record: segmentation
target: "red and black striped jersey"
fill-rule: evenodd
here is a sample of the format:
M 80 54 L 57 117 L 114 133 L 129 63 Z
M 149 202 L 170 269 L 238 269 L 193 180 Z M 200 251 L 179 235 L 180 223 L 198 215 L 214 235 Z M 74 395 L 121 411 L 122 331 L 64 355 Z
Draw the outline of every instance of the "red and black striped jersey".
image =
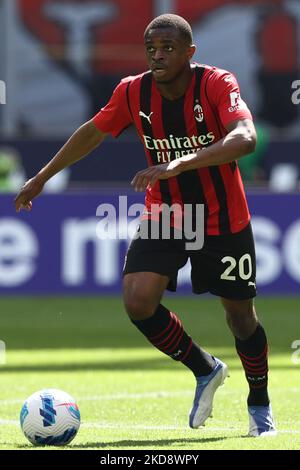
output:
M 150 71 L 136 76 L 124 78 L 116 88 L 109 102 L 94 118 L 95 125 L 102 131 L 116 137 L 131 124 L 134 124 L 145 150 L 149 166 L 165 163 L 205 148 L 221 139 L 228 133 L 226 126 L 231 122 L 243 119 L 251 119 L 251 113 L 242 99 L 236 78 L 229 72 L 209 65 L 192 64 L 193 77 L 184 95 L 174 100 L 168 100 L 160 94 Z M 205 204 L 205 232 L 208 236 L 239 232 L 249 223 L 250 217 L 240 173 L 236 161 L 227 164 L 186 171 L 175 177 L 158 181 L 153 187 L 147 186 L 145 201 L 147 212 L 151 213 L 151 204 L 170 204 Z

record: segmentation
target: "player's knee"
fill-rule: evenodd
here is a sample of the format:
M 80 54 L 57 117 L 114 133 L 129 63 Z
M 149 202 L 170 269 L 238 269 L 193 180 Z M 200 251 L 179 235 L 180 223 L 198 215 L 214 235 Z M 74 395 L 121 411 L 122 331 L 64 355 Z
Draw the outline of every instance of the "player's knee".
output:
M 165 286 L 165 280 L 158 279 L 154 276 L 137 273 L 126 274 L 123 279 L 123 299 L 125 308 L 129 317 L 133 320 L 143 320 L 150 317 L 155 311 L 160 302 Z
M 138 293 L 134 292 L 128 293 L 128 292 L 123 296 L 124 304 L 127 313 L 132 320 L 141 320 L 145 319 L 149 317 L 154 313 L 156 306 L 148 297 L 148 296 L 143 294 L 142 292 Z
M 152 298 L 147 288 L 137 283 L 124 282 L 123 289 L 123 299 L 125 308 L 127 313 L 131 319 L 136 320 L 142 320 L 151 316 L 154 312 L 159 302 Z
M 244 301 L 231 301 L 224 304 L 225 310 L 228 315 L 232 317 L 243 317 L 241 318 L 251 317 L 255 315 L 254 305 L 253 304 L 252 300 L 246 300 Z
M 226 301 L 225 302 L 223 298 L 222 302 L 225 309 L 227 322 L 231 330 L 235 336 L 241 339 L 247 339 L 254 332 L 257 325 L 258 321 L 255 310 L 252 300 L 240 301 Z

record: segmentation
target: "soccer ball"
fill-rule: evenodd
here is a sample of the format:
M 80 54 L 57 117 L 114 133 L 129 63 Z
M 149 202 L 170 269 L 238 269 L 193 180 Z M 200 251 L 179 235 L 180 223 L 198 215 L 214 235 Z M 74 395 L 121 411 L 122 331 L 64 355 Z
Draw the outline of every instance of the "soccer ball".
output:
M 20 422 L 23 433 L 30 442 L 35 445 L 46 445 L 61 446 L 70 443 L 78 432 L 80 424 L 80 413 L 77 405 L 75 401 L 70 395 L 63 391 L 56 389 L 45 389 L 37 392 L 28 397 L 24 403 L 20 415 Z

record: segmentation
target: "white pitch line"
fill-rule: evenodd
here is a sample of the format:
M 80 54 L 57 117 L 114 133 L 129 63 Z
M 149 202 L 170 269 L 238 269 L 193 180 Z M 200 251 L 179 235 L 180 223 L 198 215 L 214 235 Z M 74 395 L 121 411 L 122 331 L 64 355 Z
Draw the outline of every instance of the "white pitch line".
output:
M 108 395 L 98 395 L 87 397 L 78 398 L 78 402 L 81 401 L 88 401 L 111 400 L 135 399 L 154 398 L 168 398 L 172 397 L 191 396 L 195 393 L 189 389 L 185 391 L 172 392 L 164 391 L 159 391 L 140 393 L 124 393 Z
M 115 394 L 101 395 L 101 394 L 92 396 L 76 397 L 77 402 L 91 401 L 114 400 L 139 399 L 150 398 L 160 399 L 158 398 L 186 397 L 195 395 L 193 390 L 189 390 L 173 391 L 174 392 L 160 390 L 158 391 L 149 392 L 141 393 L 121 393 Z M 6 406 L 7 405 L 20 404 L 24 403 L 25 399 L 6 399 L 4 400 L 0 400 L 0 406 L 2 405 Z M 219 394 L 226 395 L 240 395 L 240 390 L 230 390 L 223 388 L 218 391 L 218 396 Z M 278 391 L 282 390 L 287 391 L 290 393 L 300 393 L 300 388 L 296 387 L 286 389 L 275 389 Z
M 135 424 L 131 425 L 125 424 L 114 424 L 106 423 L 100 424 L 102 423 L 83 422 L 80 427 L 93 429 L 105 429 L 120 430 L 120 428 L 124 429 L 133 430 L 150 430 L 173 431 L 171 430 L 180 431 L 191 431 L 188 427 L 183 426 L 169 425 L 157 425 Z M 208 432 L 230 432 L 234 433 L 243 431 L 243 429 L 240 425 L 240 423 L 232 423 L 231 427 L 212 427 L 202 428 L 198 431 L 199 433 Z M 16 420 L 0 419 L 0 426 L 20 426 L 20 422 Z M 300 430 L 291 430 L 281 429 L 277 431 L 280 434 L 300 434 Z
M 9 425 L 20 425 L 20 422 L 16 420 L 0 419 L 0 425 L 4 425 L 2 426 Z
M 159 390 L 159 391 L 148 392 L 142 393 L 121 393 L 117 394 L 101 395 L 78 397 L 75 399 L 79 402 L 92 401 L 113 400 L 155 398 L 155 399 L 164 398 L 180 397 L 189 396 L 194 396 L 194 390 L 188 390 L 176 391 L 172 392 Z M 0 400 L 0 406 L 2 405 L 6 406 L 7 405 L 20 404 L 24 403 L 25 399 L 7 399 L 5 400 Z M 227 390 L 223 388 L 217 392 L 219 393 L 217 394 L 228 395 L 240 394 L 240 390 Z M 287 391 L 296 393 L 300 392 L 300 388 L 295 387 L 289 389 Z
M 187 431 L 191 431 L 187 426 L 165 425 L 157 425 L 135 424 L 131 425 L 125 424 L 119 425 L 107 423 L 95 423 L 83 422 L 82 427 L 88 428 L 111 429 L 120 429 L 120 426 L 122 429 L 143 430 L 160 430 L 165 431 L 172 430 Z M 234 432 L 238 431 L 242 429 L 242 426 L 238 429 L 228 428 L 210 428 L 212 427 L 206 428 L 202 427 L 199 432 L 206 431 L 227 431 Z
M 26 400 L 18 399 L 11 399 L 7 400 L 0 400 L 0 405 L 4 405 L 17 404 L 22 403 Z
M 185 431 L 190 430 L 189 428 L 184 426 L 168 425 L 159 425 L 161 426 L 153 425 L 136 424 L 132 425 L 125 424 L 119 425 L 111 424 L 107 423 L 107 424 L 83 422 L 82 427 L 88 428 L 111 429 L 120 429 L 120 427 L 123 429 L 128 429 L 157 430 L 176 430 Z M 240 426 L 240 423 L 232 423 L 230 427 L 209 427 L 205 428 L 203 427 L 197 432 L 208 432 L 212 431 L 227 432 L 238 432 L 244 429 L 244 428 Z M 287 430 L 283 429 L 278 431 L 279 433 L 292 434 L 300 434 L 300 430 Z
M 76 399 L 78 402 L 83 401 L 89 401 L 112 400 L 134 399 L 155 398 L 165 398 L 185 396 L 191 396 L 195 393 L 189 389 L 185 391 L 172 392 L 164 391 L 159 391 L 140 393 L 124 393 L 105 395 L 97 395 L 93 396 L 77 397 Z M 5 400 L 0 400 L 0 406 L 5 405 L 23 403 L 24 399 L 9 399 Z

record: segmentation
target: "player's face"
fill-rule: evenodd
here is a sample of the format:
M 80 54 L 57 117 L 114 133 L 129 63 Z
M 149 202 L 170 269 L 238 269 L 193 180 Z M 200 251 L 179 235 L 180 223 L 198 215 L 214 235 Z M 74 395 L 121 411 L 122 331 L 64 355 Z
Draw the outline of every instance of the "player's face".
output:
M 145 44 L 148 63 L 154 78 L 157 83 L 171 83 L 187 68 L 195 50 L 195 47 L 188 45 L 177 30 L 172 28 L 156 28 L 149 31 L 145 39 Z

